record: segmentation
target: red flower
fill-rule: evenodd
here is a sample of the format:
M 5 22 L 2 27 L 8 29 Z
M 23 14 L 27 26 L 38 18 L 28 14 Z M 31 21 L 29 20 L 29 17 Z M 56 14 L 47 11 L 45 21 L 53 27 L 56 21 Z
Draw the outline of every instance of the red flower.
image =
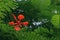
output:
M 21 28 L 17 25 L 13 27 L 15 28 L 14 29 L 17 31 L 21 30 Z
M 18 17 L 19 20 L 23 20 L 24 19 L 24 15 L 20 14 Z
M 12 21 L 8 23 L 11 25 L 14 25 L 14 22 Z
M 28 22 L 23 22 L 23 25 L 26 26 L 28 25 Z
M 28 25 L 28 22 L 22 22 L 20 21 L 24 19 L 24 15 L 20 14 L 19 16 L 18 14 L 18 21 L 15 15 L 13 14 L 12 14 L 14 19 L 15 19 L 16 22 L 15 23 L 12 21 L 8 23 L 13 26 L 15 27 L 13 28 L 17 31 L 21 30 L 20 26 L 21 28 L 23 24 L 23 26 L 26 26 Z

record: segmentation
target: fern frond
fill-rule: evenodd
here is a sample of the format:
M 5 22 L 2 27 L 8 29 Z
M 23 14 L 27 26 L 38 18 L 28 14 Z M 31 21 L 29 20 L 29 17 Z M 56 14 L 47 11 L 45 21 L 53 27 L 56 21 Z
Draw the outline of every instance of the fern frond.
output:
M 0 1 L 0 21 L 1 21 L 1 19 L 5 18 L 5 16 L 7 16 L 7 14 L 11 13 L 12 11 L 11 9 L 13 9 L 16 8 L 17 5 L 17 3 L 12 0 L 2 0 Z M 9 12 L 6 14 L 6 12 Z M 10 8 L 12 8 L 10 9 Z

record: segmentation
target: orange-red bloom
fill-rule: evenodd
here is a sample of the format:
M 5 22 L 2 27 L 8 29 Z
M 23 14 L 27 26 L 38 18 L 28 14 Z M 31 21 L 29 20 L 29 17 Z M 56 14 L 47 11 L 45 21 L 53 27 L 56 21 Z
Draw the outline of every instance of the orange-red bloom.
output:
M 8 23 L 11 25 L 14 25 L 14 22 L 12 21 Z
M 28 22 L 23 22 L 23 25 L 26 26 L 28 25 Z
M 20 14 L 18 17 L 19 20 L 23 20 L 24 19 L 24 15 Z
M 18 20 L 14 14 L 12 14 L 14 19 L 15 19 L 16 22 L 14 23 L 13 21 L 9 22 L 9 26 L 10 25 L 14 26 L 14 28 L 17 32 L 18 31 L 22 29 L 20 27 L 24 26 L 28 26 L 28 22 L 22 22 L 20 21 L 24 19 L 24 15 L 20 14 L 19 16 L 18 14 Z
M 15 28 L 14 29 L 17 31 L 21 30 L 21 28 L 17 25 L 13 27 Z

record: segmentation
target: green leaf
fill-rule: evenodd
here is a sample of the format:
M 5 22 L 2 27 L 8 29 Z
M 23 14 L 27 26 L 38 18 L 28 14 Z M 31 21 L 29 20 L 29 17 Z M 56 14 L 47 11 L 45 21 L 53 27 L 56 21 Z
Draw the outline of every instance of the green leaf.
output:
M 54 28 L 60 28 L 60 15 L 54 15 L 51 20 L 52 24 L 56 27 Z

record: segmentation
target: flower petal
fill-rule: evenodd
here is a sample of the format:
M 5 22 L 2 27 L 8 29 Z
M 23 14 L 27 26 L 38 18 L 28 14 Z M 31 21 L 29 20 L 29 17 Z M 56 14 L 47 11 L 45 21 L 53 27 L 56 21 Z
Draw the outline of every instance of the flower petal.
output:
M 8 25 L 12 25 L 16 24 L 12 21 L 8 23 L 10 24 Z
M 18 14 L 18 18 L 19 20 L 23 20 L 24 19 L 24 15 L 20 14 L 19 16 Z
M 14 26 L 14 29 L 17 31 L 21 30 L 21 28 L 17 26 Z
M 28 26 L 28 22 L 23 22 L 24 27 L 25 26 Z

